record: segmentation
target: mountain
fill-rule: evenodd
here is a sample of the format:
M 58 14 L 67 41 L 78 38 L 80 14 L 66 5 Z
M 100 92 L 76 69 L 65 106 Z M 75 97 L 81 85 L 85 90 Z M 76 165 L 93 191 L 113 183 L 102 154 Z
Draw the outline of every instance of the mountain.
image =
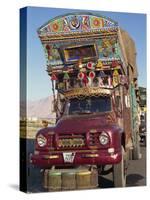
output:
M 55 113 L 52 112 L 52 108 L 53 96 L 50 96 L 39 100 L 33 101 L 28 101 L 27 104 L 27 116 L 30 117 L 45 118 L 53 118 L 55 117 Z

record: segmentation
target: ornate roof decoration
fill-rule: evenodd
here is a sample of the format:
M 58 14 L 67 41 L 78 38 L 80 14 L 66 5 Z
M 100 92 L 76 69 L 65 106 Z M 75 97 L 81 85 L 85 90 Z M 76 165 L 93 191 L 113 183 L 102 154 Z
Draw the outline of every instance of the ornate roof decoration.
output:
M 62 16 L 59 16 L 49 21 L 38 29 L 38 32 L 39 36 L 54 35 L 61 34 L 63 33 L 64 35 L 67 34 L 74 32 L 74 33 L 83 32 L 87 32 L 108 30 L 114 29 L 118 27 L 118 23 L 106 17 L 97 15 L 92 15 L 92 13 L 73 13 L 71 14 L 66 15 Z

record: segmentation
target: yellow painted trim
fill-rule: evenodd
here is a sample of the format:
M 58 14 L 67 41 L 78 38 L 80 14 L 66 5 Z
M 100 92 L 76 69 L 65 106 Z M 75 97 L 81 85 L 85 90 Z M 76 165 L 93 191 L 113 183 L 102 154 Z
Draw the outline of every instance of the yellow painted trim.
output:
M 47 157 L 50 159 L 54 159 L 59 158 L 59 155 L 51 155 Z
M 85 157 L 86 157 L 89 158 L 87 157 L 91 158 L 98 157 L 100 155 L 98 154 L 86 154 Z
M 99 150 L 94 149 L 96 150 L 64 150 L 56 151 L 52 151 L 53 154 L 58 153 L 68 152 L 72 152 L 79 153 L 77 152 L 81 153 L 83 152 L 84 153 L 85 152 L 94 153 L 98 151 Z
M 98 87 L 85 87 L 83 88 L 76 88 L 68 92 L 64 93 L 65 98 L 70 98 L 83 95 L 83 96 L 98 95 L 110 95 L 111 93 L 112 92 L 108 89 L 106 89 Z

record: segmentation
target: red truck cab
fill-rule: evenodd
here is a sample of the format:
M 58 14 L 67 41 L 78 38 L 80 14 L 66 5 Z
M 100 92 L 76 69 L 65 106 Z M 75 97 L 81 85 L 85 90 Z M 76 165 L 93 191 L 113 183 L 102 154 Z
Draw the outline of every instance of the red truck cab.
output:
M 82 164 L 101 165 L 119 163 L 121 160 L 122 155 L 121 154 L 121 139 L 123 136 L 123 129 L 117 125 L 117 116 L 114 110 L 113 105 L 114 105 L 113 100 L 110 96 L 101 96 L 97 97 L 87 97 L 86 100 L 71 99 L 70 101 L 66 102 L 65 110 L 61 118 L 57 122 L 56 127 L 48 127 L 39 131 L 37 134 L 36 139 L 35 153 L 32 159 L 32 163 L 44 168 L 49 168 L 50 166 L 57 165 L 61 166 L 64 165 L 84 165 Z

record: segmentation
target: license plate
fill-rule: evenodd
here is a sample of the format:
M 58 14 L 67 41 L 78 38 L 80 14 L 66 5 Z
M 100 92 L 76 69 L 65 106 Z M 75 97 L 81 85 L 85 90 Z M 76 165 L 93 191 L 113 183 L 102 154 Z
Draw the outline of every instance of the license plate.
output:
M 67 152 L 63 153 L 64 162 L 67 163 L 73 163 L 75 155 L 75 153 L 73 152 Z

